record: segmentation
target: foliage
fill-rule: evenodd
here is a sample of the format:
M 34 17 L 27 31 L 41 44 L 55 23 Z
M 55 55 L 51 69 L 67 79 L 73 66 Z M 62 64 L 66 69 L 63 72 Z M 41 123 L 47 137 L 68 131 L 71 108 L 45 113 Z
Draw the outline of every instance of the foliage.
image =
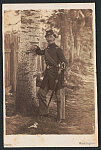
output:
M 60 10 L 54 10 L 54 12 L 51 16 L 47 21 L 47 23 L 51 25 L 51 27 L 55 27 L 56 28 L 61 29 L 62 26 L 65 26 L 65 18 L 67 22 L 70 21 L 74 22 L 72 23 L 76 22 L 76 25 L 79 26 L 78 29 L 80 28 L 80 24 L 81 26 L 84 24 L 82 24 L 85 20 L 87 26 L 87 20 L 90 20 L 90 23 L 88 23 L 88 26 L 91 26 L 92 24 L 92 10 L 90 9 L 80 9 L 82 10 L 78 9 L 80 10 L 75 9 L 67 10 L 62 9 Z

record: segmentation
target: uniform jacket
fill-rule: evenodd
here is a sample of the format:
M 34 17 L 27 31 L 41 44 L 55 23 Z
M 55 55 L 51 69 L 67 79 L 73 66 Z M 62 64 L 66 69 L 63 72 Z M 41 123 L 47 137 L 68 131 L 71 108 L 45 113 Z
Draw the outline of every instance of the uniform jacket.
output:
M 42 50 L 39 48 L 36 49 L 36 53 L 39 55 L 44 55 L 45 57 L 46 66 L 51 66 L 48 68 L 46 67 L 46 68 L 43 80 L 41 84 L 41 88 L 45 88 L 43 87 L 48 86 L 49 91 L 50 90 L 53 90 L 55 85 L 55 81 L 57 77 L 59 78 L 57 79 L 59 79 L 58 81 L 60 82 L 58 82 L 56 90 L 57 89 L 61 89 L 62 87 L 62 74 L 61 74 L 58 76 L 58 67 L 55 67 L 57 66 L 55 65 L 53 65 L 52 61 L 48 59 L 47 60 L 46 54 L 46 50 L 50 56 L 55 62 L 57 65 L 58 66 L 58 65 L 61 61 L 61 63 L 64 62 L 67 66 L 67 62 L 63 54 L 63 51 L 54 43 L 49 45 L 48 46 L 46 49 Z

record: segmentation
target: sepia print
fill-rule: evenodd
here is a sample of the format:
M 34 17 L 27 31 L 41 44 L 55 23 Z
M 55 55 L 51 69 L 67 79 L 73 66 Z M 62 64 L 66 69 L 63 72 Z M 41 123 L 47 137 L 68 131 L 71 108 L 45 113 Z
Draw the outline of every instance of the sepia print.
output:
M 96 68 L 95 27 L 95 3 L 89 3 L 82 4 L 63 3 L 57 4 L 3 4 L 3 56 L 4 60 L 3 64 L 4 68 L 4 110 L 4 147 L 31 147 L 35 146 L 40 147 L 45 146 L 68 147 L 74 147 L 78 146 L 83 147 L 97 147 L 98 145 L 97 97 Z

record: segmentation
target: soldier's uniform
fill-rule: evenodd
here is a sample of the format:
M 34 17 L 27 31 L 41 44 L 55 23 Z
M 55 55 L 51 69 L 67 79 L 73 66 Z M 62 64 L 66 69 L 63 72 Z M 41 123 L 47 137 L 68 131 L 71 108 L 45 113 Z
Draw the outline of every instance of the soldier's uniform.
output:
M 49 114 L 48 113 L 48 109 L 46 101 L 46 96 L 49 90 L 54 90 L 54 89 L 56 82 L 57 76 L 58 78 L 58 82 L 55 90 L 57 98 L 57 102 L 59 100 L 58 95 L 57 97 L 59 89 L 63 88 L 62 83 L 62 74 L 59 74 L 58 76 L 58 71 L 59 67 L 58 67 L 60 63 L 64 63 L 67 64 L 67 62 L 63 54 L 63 51 L 54 43 L 49 45 L 48 46 L 45 50 L 41 50 L 39 47 L 36 49 L 36 53 L 39 55 L 43 55 L 45 56 L 46 68 L 43 80 L 41 84 L 40 88 L 38 92 L 39 104 L 40 113 L 43 115 Z

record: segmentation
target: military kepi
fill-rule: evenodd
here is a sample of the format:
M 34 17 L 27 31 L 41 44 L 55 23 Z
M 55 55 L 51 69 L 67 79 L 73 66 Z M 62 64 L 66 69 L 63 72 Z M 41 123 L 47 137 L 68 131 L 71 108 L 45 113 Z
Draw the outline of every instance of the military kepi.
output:
M 46 33 L 45 37 L 49 36 L 47 35 L 53 35 L 56 39 L 56 34 L 52 31 L 54 30 L 49 29 L 51 30 L 47 30 Z

